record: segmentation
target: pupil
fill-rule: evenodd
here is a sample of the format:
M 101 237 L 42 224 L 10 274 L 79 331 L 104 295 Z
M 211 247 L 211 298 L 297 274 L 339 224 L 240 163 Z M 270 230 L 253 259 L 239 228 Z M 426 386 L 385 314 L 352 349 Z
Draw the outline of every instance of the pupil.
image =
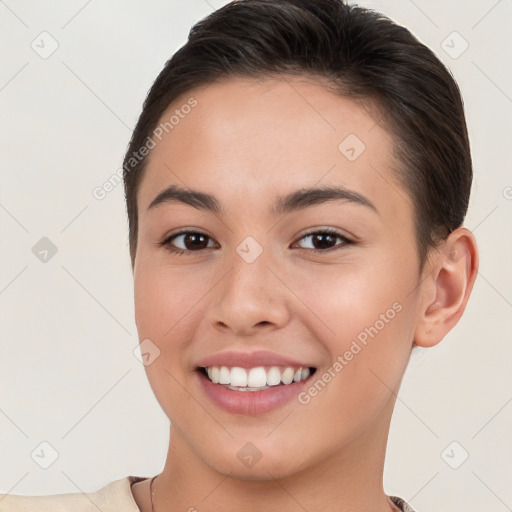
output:
M 204 242 L 206 237 L 204 235 L 195 233 L 197 234 L 190 234 L 185 237 L 185 245 L 188 246 L 188 242 L 192 240 L 191 245 L 196 248 L 201 248 L 201 242 L 204 246 Z
M 320 234 L 316 235 L 316 241 L 320 240 L 320 248 L 324 248 L 326 247 L 328 248 L 332 246 L 328 244 L 326 246 L 325 242 L 327 238 L 328 239 L 332 242 L 332 235 L 328 234 Z
M 188 243 L 197 248 L 203 248 L 205 241 L 206 237 L 204 235 L 196 233 L 197 234 L 190 234 L 185 237 L 185 245 L 188 246 Z M 321 245 L 319 248 L 330 248 L 333 241 L 333 236 L 329 234 L 317 234 L 315 237 L 316 242 L 320 242 L 315 244 L 315 246 Z

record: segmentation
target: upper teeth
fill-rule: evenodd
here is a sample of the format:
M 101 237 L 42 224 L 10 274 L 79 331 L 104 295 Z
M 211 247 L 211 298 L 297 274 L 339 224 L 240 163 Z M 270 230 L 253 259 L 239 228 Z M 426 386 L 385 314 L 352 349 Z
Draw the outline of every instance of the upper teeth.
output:
M 281 384 L 289 384 L 293 382 L 298 382 L 305 379 L 309 376 L 310 372 L 309 368 L 305 368 L 279 367 L 274 366 L 267 369 L 264 366 L 247 369 L 240 367 L 212 366 L 206 368 L 209 379 L 214 383 L 226 385 L 233 387 L 262 388 L 269 386 L 275 386 Z

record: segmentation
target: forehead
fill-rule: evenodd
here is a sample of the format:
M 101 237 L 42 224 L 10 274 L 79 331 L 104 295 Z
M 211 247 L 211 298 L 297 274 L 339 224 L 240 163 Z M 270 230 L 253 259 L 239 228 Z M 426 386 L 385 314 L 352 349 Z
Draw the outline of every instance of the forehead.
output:
M 392 170 L 395 163 L 392 155 L 393 137 L 378 123 L 379 113 L 355 101 L 332 93 L 320 83 L 298 77 L 258 79 L 233 79 L 196 88 L 177 98 L 161 117 L 160 126 L 164 128 L 150 154 L 147 168 L 138 193 L 139 210 L 144 211 L 158 193 L 172 183 L 213 194 L 234 209 L 251 206 L 262 209 L 272 202 L 273 197 L 303 187 L 307 188 L 317 185 L 342 185 L 372 198 L 372 203 L 390 202 L 390 189 L 400 187 Z M 386 208 L 393 210 L 405 207 L 391 202 Z

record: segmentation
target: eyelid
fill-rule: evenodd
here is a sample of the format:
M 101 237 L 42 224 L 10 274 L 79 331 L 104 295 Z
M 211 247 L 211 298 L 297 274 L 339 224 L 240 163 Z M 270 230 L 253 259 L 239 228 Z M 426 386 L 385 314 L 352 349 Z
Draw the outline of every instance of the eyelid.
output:
M 190 234 L 195 234 L 202 235 L 211 240 L 216 241 L 213 237 L 208 234 L 200 229 L 192 227 L 187 227 L 183 228 L 179 228 L 177 231 L 166 234 L 161 241 L 155 243 L 158 246 L 164 246 L 164 247 L 169 245 L 171 240 L 180 236 Z M 176 249 L 184 252 L 201 252 L 199 251 L 192 251 L 181 249 Z
M 320 233 L 327 233 L 332 234 L 351 241 L 356 241 L 356 237 L 353 236 L 338 228 L 327 226 L 316 226 L 318 227 L 308 228 L 308 230 L 298 235 L 297 240 L 309 235 Z
M 340 249 L 344 246 L 349 245 L 356 244 L 356 241 L 352 237 L 345 235 L 340 229 L 325 226 L 323 227 L 318 227 L 312 228 L 305 232 L 299 235 L 293 245 L 295 245 L 303 239 L 309 236 L 317 234 L 326 234 L 342 239 L 343 243 L 327 249 L 303 249 L 309 252 L 321 253 L 325 253 L 333 251 Z
M 357 244 L 357 240 L 350 236 L 346 236 L 340 229 L 325 226 L 323 227 L 316 227 L 310 228 L 305 232 L 300 234 L 292 246 L 294 246 L 304 238 L 317 234 L 327 234 L 341 239 L 342 243 L 330 248 L 324 249 L 304 248 L 298 247 L 306 252 L 321 253 L 330 253 L 341 249 L 348 245 Z M 189 228 L 180 228 L 177 232 L 172 232 L 166 235 L 161 242 L 156 243 L 157 246 L 162 247 L 171 253 L 179 255 L 190 255 L 196 253 L 200 254 L 206 249 L 211 249 L 211 247 L 200 249 L 195 251 L 186 249 L 175 248 L 170 244 L 172 239 L 189 234 L 195 234 L 202 235 L 214 243 L 218 244 L 215 239 L 203 231 L 197 228 L 187 227 Z
M 170 232 L 165 235 L 164 238 L 170 238 L 177 235 L 189 233 L 196 233 L 201 234 L 207 236 L 209 236 L 206 232 L 198 228 L 194 227 L 185 227 L 181 228 L 177 228 L 177 229 Z

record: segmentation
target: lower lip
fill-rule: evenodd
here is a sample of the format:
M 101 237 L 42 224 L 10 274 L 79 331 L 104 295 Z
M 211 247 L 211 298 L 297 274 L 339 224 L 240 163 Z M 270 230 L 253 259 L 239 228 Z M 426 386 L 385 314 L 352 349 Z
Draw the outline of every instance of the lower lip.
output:
M 228 389 L 222 385 L 211 382 L 199 369 L 197 372 L 202 388 L 206 394 L 215 404 L 229 413 L 245 415 L 256 415 L 272 411 L 282 406 L 297 396 L 307 384 L 311 375 L 303 381 L 293 383 L 286 385 L 273 386 L 268 389 L 257 391 L 239 391 Z

